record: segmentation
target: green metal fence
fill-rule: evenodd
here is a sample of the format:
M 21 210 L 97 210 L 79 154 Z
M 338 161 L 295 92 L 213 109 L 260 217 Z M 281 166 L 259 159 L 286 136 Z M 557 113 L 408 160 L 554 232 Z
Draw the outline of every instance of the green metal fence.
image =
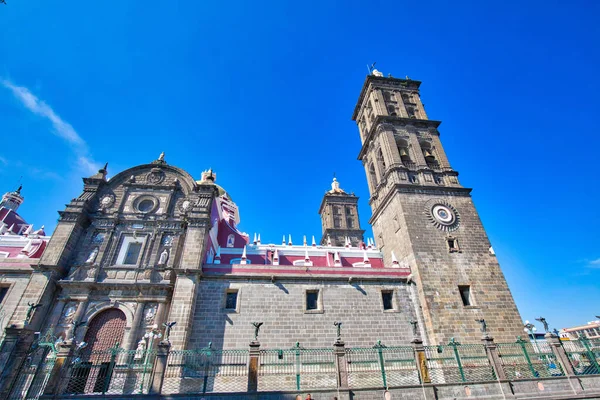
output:
M 502 366 L 508 379 L 512 380 L 542 378 L 557 376 L 563 376 L 564 372 L 547 342 L 532 342 L 520 339 L 514 343 L 498 343 L 497 346 Z
M 334 353 L 332 349 L 303 349 L 298 342 L 294 348 L 283 350 L 261 350 L 260 355 L 260 363 L 258 375 L 258 391 L 273 390 L 308 390 L 337 388 L 337 373 Z
M 578 340 L 565 341 L 561 342 L 564 349 L 571 363 L 575 374 L 580 375 L 600 374 L 600 346 L 595 346 L 592 341 L 584 337 L 583 337 Z
M 50 376 L 50 374 L 54 366 L 56 358 L 56 353 L 53 347 L 47 346 L 39 346 L 29 353 L 12 388 L 9 399 L 19 399 L 36 400 L 41 396 Z
M 387 347 L 378 342 L 373 348 L 351 348 L 346 350 L 346 359 L 348 375 L 348 383 L 350 388 L 386 388 L 392 386 L 401 386 L 418 385 L 420 382 L 419 374 L 414 357 L 414 351 L 412 347 Z
M 145 351 L 137 350 L 125 350 L 121 348 L 115 347 L 107 350 L 87 352 L 84 351 L 66 360 L 66 379 L 62 380 L 62 387 L 58 390 L 64 394 L 125 394 L 148 393 L 151 374 L 156 352 L 152 350 Z
M 448 383 L 471 382 L 478 382 L 495 380 L 496 376 L 487 356 L 484 345 L 462 345 L 452 339 L 448 345 L 430 346 L 425 346 L 425 351 L 430 378 L 432 383 Z
M 247 390 L 249 350 L 215 350 L 209 347 L 201 350 L 193 350 L 171 351 L 168 356 L 162 390 L 163 394 L 182 393 L 234 392 L 244 392 Z

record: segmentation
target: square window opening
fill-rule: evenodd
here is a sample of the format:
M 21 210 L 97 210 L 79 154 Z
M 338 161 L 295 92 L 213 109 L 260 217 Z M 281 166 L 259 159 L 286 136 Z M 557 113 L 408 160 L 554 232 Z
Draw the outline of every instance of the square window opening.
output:
M 393 304 L 393 291 L 382 291 L 382 295 L 383 309 L 386 310 L 392 310 L 394 309 Z
M 318 304 L 319 291 L 317 290 L 311 290 L 306 292 L 306 310 L 317 310 L 319 309 Z
M 471 306 L 472 304 L 470 286 L 466 285 L 460 285 L 459 288 L 460 295 L 464 306 Z
M 133 243 L 129 243 L 125 257 L 124 262 L 122 262 L 126 265 L 136 265 L 141 251 L 142 243 L 140 242 L 131 242 Z
M 457 252 L 459 252 L 460 248 L 459 250 L 458 240 L 456 238 L 450 237 L 448 239 L 447 237 L 448 248 L 450 253 Z
M 8 292 L 10 287 L 0 287 L 0 303 L 2 303 Z
M 236 310 L 237 308 L 238 292 L 236 289 L 235 291 L 231 290 L 226 293 L 225 309 L 230 310 Z

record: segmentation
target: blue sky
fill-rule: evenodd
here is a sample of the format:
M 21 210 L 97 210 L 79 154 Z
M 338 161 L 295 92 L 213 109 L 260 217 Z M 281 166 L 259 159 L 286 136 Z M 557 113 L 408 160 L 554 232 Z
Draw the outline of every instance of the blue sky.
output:
M 360 144 L 357 130 L 350 118 L 367 71 L 365 66 L 375 61 L 382 72 L 423 81 L 421 94 L 430 118 L 443 121 L 440 130 L 445 149 L 464 186 L 474 187 L 473 197 L 524 319 L 544 316 L 556 328 L 584 323 L 599 314 L 600 277 L 598 148 L 600 144 L 594 119 L 600 106 L 599 3 L 593 1 L 493 2 L 351 2 L 183 2 L 147 1 L 105 2 L 9 0 L 0 10 L 0 192 L 15 189 L 21 176 L 26 200 L 20 212 L 32 223 L 54 228 L 58 211 L 82 190 L 81 178 L 109 161 L 109 174 L 156 159 L 161 150 L 166 152 L 166 160 L 199 178 L 202 170 L 212 167 L 240 208 L 243 231 L 261 233 L 263 241 L 280 242 L 282 234 L 291 234 L 299 242 L 303 234 L 320 237 L 319 203 L 335 172 L 344 189 L 360 195 L 361 223 L 366 227 L 370 214 L 365 173 L 357 157 Z

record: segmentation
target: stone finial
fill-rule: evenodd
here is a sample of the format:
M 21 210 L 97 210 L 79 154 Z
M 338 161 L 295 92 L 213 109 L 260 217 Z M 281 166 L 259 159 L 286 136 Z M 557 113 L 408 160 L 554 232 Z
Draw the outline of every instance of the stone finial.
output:
M 282 245 L 284 245 L 285 247 L 286 243 L 285 234 L 284 236 L 283 234 Z
M 368 249 L 372 249 L 372 245 L 371 240 L 370 238 L 367 238 L 367 247 Z
M 396 265 L 395 266 L 399 265 L 399 263 L 396 257 L 394 252 L 392 250 L 391 255 L 392 265 Z
M 219 246 L 218 245 L 216 254 L 214 258 L 214 264 L 220 264 L 221 262 L 221 247 Z
M 316 243 L 314 235 L 312 237 L 312 241 L 311 246 L 316 247 Z
M 305 249 L 305 260 L 306 262 L 310 262 L 310 258 L 308 253 L 308 249 Z
M 288 239 L 288 245 L 291 246 L 292 244 L 292 239 L 291 234 L 289 234 Z
M 303 238 L 303 245 L 306 246 L 307 246 L 307 242 L 306 235 L 304 235 Z
M 370 261 L 367 255 L 367 252 L 365 251 L 363 251 L 363 264 L 369 265 L 370 263 Z
M 261 243 L 261 236 L 259 232 L 257 239 L 257 244 L 260 245 Z
M 273 263 L 271 264 L 275 265 L 279 265 L 279 260 L 278 249 L 275 249 L 275 251 L 273 257 Z
M 331 193 L 338 193 L 342 194 L 346 192 L 340 188 L 340 185 L 336 178 L 334 176 L 331 186 L 332 189 L 328 192 Z
M 27 227 L 23 233 L 23 235 L 30 235 L 33 231 L 33 224 L 28 225 Z
M 158 161 L 164 161 L 165 154 L 163 150 L 163 153 L 162 151 L 158 158 Z
M 257 243 L 257 235 L 258 234 L 254 233 L 253 244 L 256 245 Z
M 345 240 L 345 246 L 346 248 L 350 248 L 351 247 L 351 243 L 349 238 L 346 235 Z
M 336 251 L 334 254 L 334 266 L 341 266 L 341 262 L 339 254 L 340 253 Z
M 247 264 L 247 255 L 246 246 L 244 245 L 242 254 L 240 264 L 244 265 Z
M 329 235 L 327 235 L 327 241 L 326 243 L 328 247 L 331 247 L 332 245 L 331 239 Z

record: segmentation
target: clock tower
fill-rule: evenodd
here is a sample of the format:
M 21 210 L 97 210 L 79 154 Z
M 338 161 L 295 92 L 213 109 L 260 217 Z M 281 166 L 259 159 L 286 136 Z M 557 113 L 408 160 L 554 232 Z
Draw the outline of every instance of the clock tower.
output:
M 522 321 L 516 306 L 470 195 L 471 189 L 462 186 L 443 149 L 438 128 L 441 122 L 429 119 L 422 104 L 419 90 L 421 82 L 409 79 L 386 78 L 375 69 L 365 80 L 352 118 L 358 125 L 362 146 L 358 156 L 365 168 L 369 187 L 372 212 L 371 222 L 377 246 L 382 250 L 386 264 L 390 264 L 393 253 L 401 265 L 410 267 L 424 316 L 425 328 L 430 344 L 447 343 L 451 336 L 466 343 L 479 343 L 481 338 L 480 326 L 476 320 L 485 319 L 489 332 L 499 342 L 511 342 L 522 333 Z

